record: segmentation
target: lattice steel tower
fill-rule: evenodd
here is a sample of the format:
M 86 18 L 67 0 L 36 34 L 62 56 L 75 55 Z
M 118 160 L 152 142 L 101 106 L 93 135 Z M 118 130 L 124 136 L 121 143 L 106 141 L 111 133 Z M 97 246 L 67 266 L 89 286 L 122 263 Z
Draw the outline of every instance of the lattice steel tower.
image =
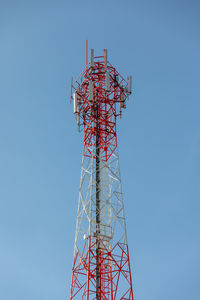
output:
M 84 132 L 84 141 L 77 218 L 73 264 L 70 299 L 103 299 L 108 300 L 133 299 L 133 291 L 126 228 L 119 162 L 117 147 L 116 122 L 118 116 L 121 116 L 121 110 L 126 107 L 126 101 L 131 93 L 131 85 L 132 79 L 130 75 L 126 81 L 111 64 L 107 61 L 107 50 L 104 50 L 104 56 L 94 57 L 94 51 L 92 48 L 89 64 L 86 57 L 86 67 L 75 82 L 72 81 L 72 89 L 71 98 L 74 104 L 74 110 L 79 128 L 83 128 Z

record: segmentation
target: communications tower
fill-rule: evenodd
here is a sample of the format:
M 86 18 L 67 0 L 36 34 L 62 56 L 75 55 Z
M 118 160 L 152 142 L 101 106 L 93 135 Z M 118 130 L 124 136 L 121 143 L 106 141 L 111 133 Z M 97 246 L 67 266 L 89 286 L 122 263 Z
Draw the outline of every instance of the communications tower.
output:
M 129 254 L 124 209 L 117 144 L 116 123 L 117 117 L 121 116 L 122 109 L 126 108 L 126 101 L 131 93 L 132 77 L 128 76 L 126 81 L 107 60 L 107 50 L 104 50 L 104 56 L 94 56 L 94 50 L 92 49 L 90 55 L 90 61 L 88 62 L 86 54 L 86 66 L 76 81 L 72 81 L 71 90 L 71 99 L 74 105 L 74 112 L 79 128 L 84 130 L 84 140 L 80 184 L 73 263 L 70 299 L 105 300 L 133 299 L 133 292 Z

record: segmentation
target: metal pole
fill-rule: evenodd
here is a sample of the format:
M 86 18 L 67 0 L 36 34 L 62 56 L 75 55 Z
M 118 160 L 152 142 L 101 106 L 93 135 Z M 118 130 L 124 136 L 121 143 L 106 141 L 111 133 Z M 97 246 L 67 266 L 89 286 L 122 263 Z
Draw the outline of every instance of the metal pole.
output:
M 99 114 L 99 107 L 97 102 L 96 109 L 96 242 L 97 240 L 96 247 L 96 299 L 99 300 L 101 299 L 101 280 L 100 261 L 100 242 L 99 238 L 100 232 L 100 144 L 99 125 L 99 120 L 98 122 Z

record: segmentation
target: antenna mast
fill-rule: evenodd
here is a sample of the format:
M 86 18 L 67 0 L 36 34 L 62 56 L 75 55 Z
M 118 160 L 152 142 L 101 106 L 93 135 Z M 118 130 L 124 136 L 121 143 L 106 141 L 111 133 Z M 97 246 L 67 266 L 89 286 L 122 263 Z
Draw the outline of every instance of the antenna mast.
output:
M 73 99 L 74 111 L 79 129 L 84 129 L 84 139 L 79 196 L 75 241 L 72 276 L 70 299 L 98 299 L 112 300 L 125 299 L 129 299 L 133 300 L 133 292 L 126 227 L 122 190 L 117 147 L 116 120 L 118 116 L 121 116 L 122 109 L 126 108 L 126 101 L 131 93 L 132 76 L 128 76 L 126 81 L 107 60 L 107 51 L 105 48 L 103 56 L 94 56 L 94 49 L 90 50 L 90 61 L 88 64 L 88 44 L 86 40 L 86 67 L 76 81 L 72 82 L 72 92 L 71 99 Z

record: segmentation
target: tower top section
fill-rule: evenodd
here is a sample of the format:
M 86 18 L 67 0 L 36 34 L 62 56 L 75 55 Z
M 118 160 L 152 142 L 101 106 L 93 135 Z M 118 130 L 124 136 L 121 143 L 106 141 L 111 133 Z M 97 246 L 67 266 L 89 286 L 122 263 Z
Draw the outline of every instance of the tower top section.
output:
M 126 80 L 120 75 L 116 68 L 111 65 L 108 60 L 107 49 L 104 49 L 104 56 L 94 56 L 94 49 L 91 49 L 90 54 L 90 61 L 86 63 L 86 67 L 75 81 L 72 80 L 71 89 L 71 101 L 73 101 L 74 113 L 76 116 L 78 127 L 84 129 L 84 155 L 90 157 L 93 152 L 92 150 L 98 139 L 98 145 L 101 159 L 107 161 L 111 156 L 117 146 L 116 123 L 117 116 L 121 116 L 122 110 L 126 108 L 126 102 L 132 91 L 132 76 L 128 76 Z

